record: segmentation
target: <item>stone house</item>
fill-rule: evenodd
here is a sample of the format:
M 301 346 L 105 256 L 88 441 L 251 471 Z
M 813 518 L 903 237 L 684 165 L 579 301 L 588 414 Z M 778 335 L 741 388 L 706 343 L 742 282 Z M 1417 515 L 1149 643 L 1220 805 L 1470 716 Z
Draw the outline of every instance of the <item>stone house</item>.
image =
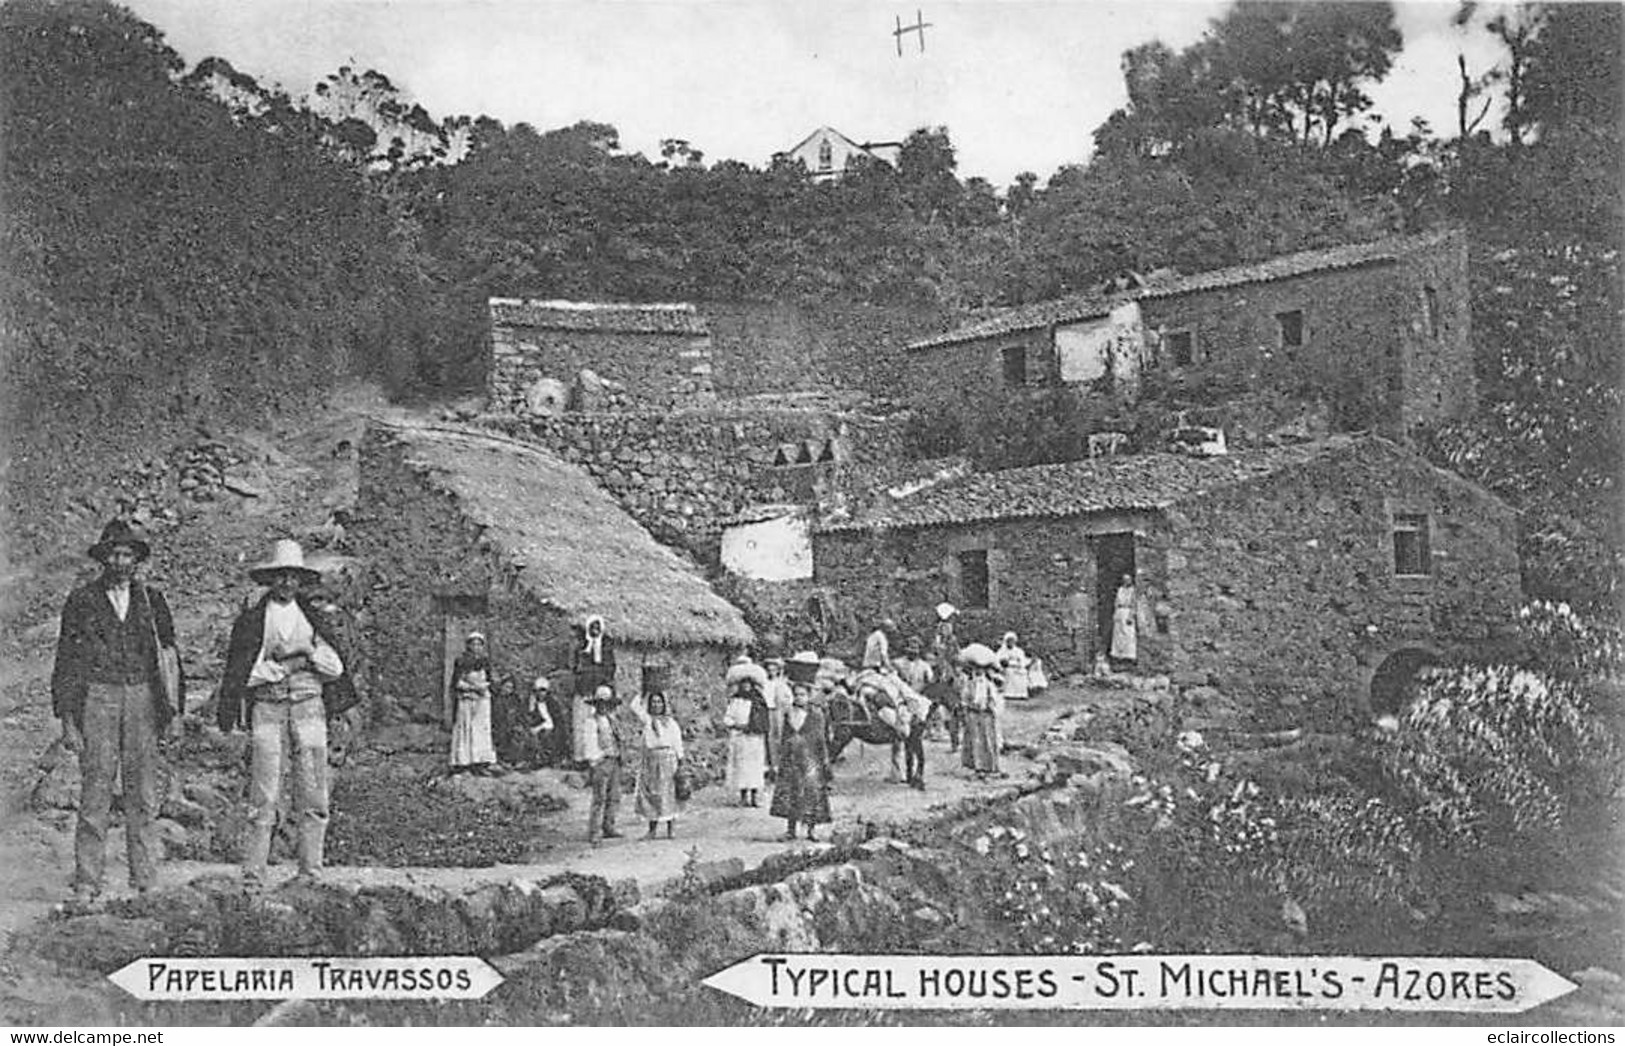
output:
M 440 425 L 377 425 L 370 426 L 361 449 L 360 492 L 353 535 L 372 576 L 368 607 L 373 693 L 390 695 L 403 712 L 416 719 L 439 718 L 451 665 L 469 628 L 485 630 L 498 666 L 525 678 L 566 667 L 576 639 L 572 627 L 597 614 L 618 646 L 617 689 L 636 694 L 646 669 L 662 668 L 685 712 L 715 692 L 731 658 L 753 640 L 741 613 L 714 592 L 691 563 L 655 541 L 579 468 L 532 444 L 474 429 Z
M 818 128 L 789 149 L 774 156 L 802 162 L 815 181 L 834 181 L 840 178 L 853 158 L 859 157 L 895 165 L 900 143 L 893 142 L 877 143 L 872 142 L 858 143 L 831 127 L 824 126 Z
M 601 403 L 575 404 L 582 409 L 663 409 L 694 406 L 712 402 L 711 339 L 705 320 L 691 304 L 619 304 L 491 297 L 488 304 L 491 318 L 492 357 L 488 380 L 488 409 L 495 413 L 531 414 L 531 403 L 550 382 L 567 388 L 577 384 L 581 371 L 588 370 L 610 383 Z
M 906 352 L 914 405 L 925 411 L 949 410 L 963 419 L 983 418 L 1041 390 L 1065 389 L 1118 402 L 1133 401 L 1152 378 L 1175 389 L 1199 390 L 1210 400 L 1269 389 L 1291 398 L 1332 405 L 1348 428 L 1371 428 L 1399 438 L 1416 426 L 1467 416 L 1474 407 L 1465 234 L 1449 231 L 1292 254 L 1258 263 L 1149 282 L 1118 293 L 1092 293 L 1010 309 L 910 344 Z
M 912 634 L 927 634 L 933 605 L 945 599 L 961 608 L 961 638 L 993 642 L 1007 629 L 1017 631 L 1026 650 L 1065 670 L 1086 669 L 1106 650 L 1116 589 L 1124 573 L 1134 577 L 1139 601 L 1139 675 L 1167 674 L 1180 686 L 1215 686 L 1229 695 L 1249 695 L 1259 721 L 1342 723 L 1384 708 L 1395 665 L 1494 651 L 1513 621 L 1520 595 L 1514 512 L 1485 490 L 1432 465 L 1402 446 L 1377 436 L 1336 436 L 1322 441 L 1201 458 L 1169 454 L 1130 455 L 974 474 L 924 491 L 866 518 L 822 525 L 814 534 L 815 583 L 840 591 L 861 621 L 889 612 Z

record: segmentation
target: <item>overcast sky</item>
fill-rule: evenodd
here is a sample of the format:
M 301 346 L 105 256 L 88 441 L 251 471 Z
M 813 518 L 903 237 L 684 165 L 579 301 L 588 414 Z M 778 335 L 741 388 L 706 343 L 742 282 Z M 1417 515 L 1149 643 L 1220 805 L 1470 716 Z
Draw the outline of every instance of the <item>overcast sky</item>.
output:
M 590 118 L 617 126 L 625 149 L 656 157 L 661 138 L 686 137 L 711 160 L 729 157 L 757 166 L 825 123 L 858 140 L 898 140 L 921 125 L 946 125 L 957 148 L 961 176 L 982 176 L 1004 187 L 1023 169 L 1047 179 L 1060 165 L 1087 160 L 1093 129 L 1124 101 L 1119 59 L 1129 47 L 1157 38 L 1178 49 L 1194 41 L 1225 4 L 1199 0 L 1146 3 L 1069 0 L 982 0 L 948 3 L 918 0 L 330 0 L 123 0 L 140 16 L 158 26 L 188 62 L 219 54 L 244 71 L 301 95 L 342 63 L 376 68 L 437 117 L 458 113 L 529 122 L 542 131 Z M 1382 116 L 1402 132 L 1418 114 L 1443 133 L 1454 128 L 1457 50 L 1466 50 L 1475 72 L 1495 57 L 1486 34 L 1451 28 L 1452 1 L 1398 5 L 1405 49 L 1388 80 L 1375 91 Z M 918 9 L 927 23 L 924 53 L 910 35 L 899 57 L 892 33 L 897 18 L 911 24 Z

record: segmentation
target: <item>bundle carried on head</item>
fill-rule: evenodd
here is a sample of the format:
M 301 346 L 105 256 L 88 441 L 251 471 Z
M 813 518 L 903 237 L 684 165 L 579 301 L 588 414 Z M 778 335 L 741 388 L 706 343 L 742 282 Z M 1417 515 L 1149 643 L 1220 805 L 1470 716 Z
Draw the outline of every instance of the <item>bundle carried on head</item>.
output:
M 811 651 L 803 651 L 795 654 L 785 662 L 786 676 L 794 683 L 811 685 L 816 679 L 820 666 L 820 661 L 817 654 Z
M 970 643 L 959 652 L 958 658 L 961 663 L 978 668 L 987 668 L 996 666 L 998 662 L 997 656 L 992 649 L 981 643 Z
M 733 664 L 728 670 L 725 677 L 725 686 L 731 690 L 735 689 L 747 681 L 753 683 L 760 690 L 765 690 L 768 682 L 766 671 L 762 666 L 751 662 Z

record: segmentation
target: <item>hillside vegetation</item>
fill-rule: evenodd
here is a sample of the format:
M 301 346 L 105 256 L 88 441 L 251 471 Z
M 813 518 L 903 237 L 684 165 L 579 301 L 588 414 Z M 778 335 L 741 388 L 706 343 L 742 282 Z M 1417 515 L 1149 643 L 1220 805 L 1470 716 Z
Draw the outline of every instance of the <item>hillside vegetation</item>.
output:
M 843 303 L 955 310 L 1028 301 L 1091 287 L 1124 271 L 1199 270 L 1394 232 L 1465 223 L 1473 237 L 1474 323 L 1482 407 L 1479 417 L 1431 436 L 1435 458 L 1488 485 L 1525 512 L 1526 583 L 1535 594 L 1611 608 L 1619 593 L 1620 330 L 1620 9 L 1613 5 L 1520 5 L 1488 22 L 1464 8 L 1462 34 L 1492 33 L 1504 50 L 1496 68 L 1462 71 L 1460 121 L 1445 134 L 1424 126 L 1367 139 L 1368 89 L 1387 74 L 1402 44 L 1389 4 L 1235 5 L 1181 52 L 1154 41 L 1123 56 L 1129 102 L 1098 129 L 1093 159 L 1003 187 L 959 176 L 948 128 L 922 128 L 907 136 L 897 167 L 864 165 L 833 184 L 813 184 L 798 165 L 707 161 L 700 143 L 669 139 L 656 158 L 622 152 L 615 127 L 593 121 L 548 131 L 478 116 L 428 114 L 382 71 L 340 68 L 301 98 L 261 84 L 214 56 L 188 68 L 155 27 L 101 0 L 10 0 L 0 11 L 4 212 L 0 219 L 0 322 L 9 426 L 8 529 L 28 546 L 51 541 L 70 499 L 96 489 L 117 465 L 202 422 L 295 411 L 344 373 L 376 377 L 398 396 L 474 387 L 483 376 L 485 296 L 530 293 L 579 298 Z M 976 446 L 983 464 L 1017 464 L 1055 452 L 1055 441 Z M 1492 95 L 1505 99 L 1505 118 L 1493 129 L 1479 109 Z M 1029 418 L 1031 432 L 1066 420 Z

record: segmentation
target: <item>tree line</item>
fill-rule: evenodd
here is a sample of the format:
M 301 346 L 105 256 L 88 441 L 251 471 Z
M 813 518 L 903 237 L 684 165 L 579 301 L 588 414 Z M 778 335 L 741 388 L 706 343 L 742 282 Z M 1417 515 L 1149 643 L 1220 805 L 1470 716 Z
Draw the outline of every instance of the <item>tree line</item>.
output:
M 484 298 L 495 293 L 637 300 L 681 299 L 927 305 L 953 310 L 1017 304 L 1092 288 L 1127 271 L 1206 269 L 1391 233 L 1464 223 L 1472 231 L 1475 340 L 1483 409 L 1472 421 L 1427 435 L 1432 454 L 1526 508 L 1552 591 L 1617 593 L 1620 424 L 1620 9 L 1614 5 L 1460 6 L 1459 30 L 1498 41 L 1500 61 L 1481 70 L 1458 58 L 1457 127 L 1368 133 L 1372 87 L 1388 75 L 1403 44 L 1390 4 L 1237 2 L 1182 51 L 1153 41 L 1122 56 L 1127 103 L 1096 129 L 1093 158 L 1001 187 L 960 174 L 947 128 L 919 128 L 906 137 L 896 165 L 860 161 L 839 180 L 816 184 L 797 163 L 708 162 L 699 143 L 668 139 L 657 158 L 623 151 L 615 127 L 591 121 L 549 131 L 479 116 L 433 116 L 379 71 L 341 67 L 302 98 L 259 82 L 216 56 L 188 68 L 155 27 L 104 0 L 9 0 L 0 11 L 0 88 L 4 88 L 0 298 L 11 413 L 30 432 L 79 415 L 177 420 L 213 410 L 283 409 L 344 372 L 376 375 L 398 394 L 473 386 L 480 380 L 485 347 Z

